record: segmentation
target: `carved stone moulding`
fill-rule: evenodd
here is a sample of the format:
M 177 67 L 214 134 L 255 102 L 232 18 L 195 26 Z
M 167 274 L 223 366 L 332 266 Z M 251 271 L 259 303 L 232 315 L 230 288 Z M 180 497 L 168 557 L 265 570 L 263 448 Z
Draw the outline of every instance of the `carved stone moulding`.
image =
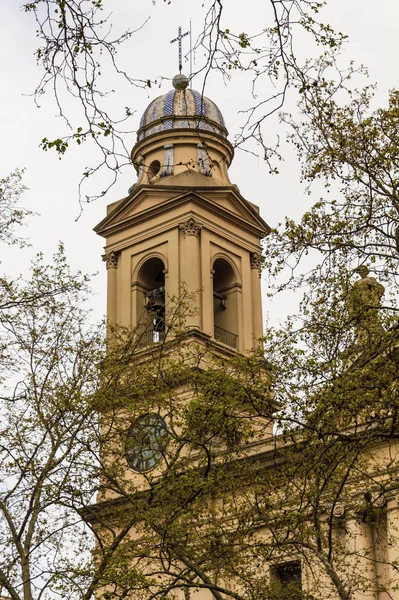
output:
M 250 263 L 251 269 L 257 270 L 259 271 L 259 275 L 261 275 L 261 269 L 264 262 L 264 258 L 262 256 L 260 252 L 251 252 L 250 255 Z
M 116 251 L 112 251 L 103 255 L 102 254 L 102 259 L 106 264 L 106 269 L 115 268 L 116 270 L 118 262 L 119 254 L 120 253 L 114 252 Z
M 345 504 L 338 502 L 334 505 L 333 510 L 333 515 L 334 517 L 339 519 L 344 517 L 346 510 Z
M 184 232 L 184 236 L 189 236 L 187 235 L 198 237 L 202 227 L 195 219 L 191 217 L 186 222 L 179 225 L 180 229 Z
M 380 508 L 384 507 L 386 503 L 386 499 L 383 494 L 380 494 L 376 493 L 374 494 L 373 494 L 371 499 L 372 505 L 376 508 Z

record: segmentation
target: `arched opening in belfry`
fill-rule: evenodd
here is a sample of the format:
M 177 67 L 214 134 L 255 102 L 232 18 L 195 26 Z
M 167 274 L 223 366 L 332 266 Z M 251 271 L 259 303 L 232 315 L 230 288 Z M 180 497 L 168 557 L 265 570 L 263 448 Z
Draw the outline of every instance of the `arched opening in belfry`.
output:
M 141 267 L 138 274 L 138 283 L 141 293 L 142 305 L 144 305 L 143 334 L 143 343 L 154 342 L 158 342 L 164 340 L 165 330 L 165 266 L 162 260 L 156 256 L 147 260 Z
M 233 268 L 229 262 L 223 258 L 217 258 L 213 265 L 213 297 L 214 319 L 214 338 L 232 347 L 237 348 L 238 344 L 238 301 L 239 285 Z

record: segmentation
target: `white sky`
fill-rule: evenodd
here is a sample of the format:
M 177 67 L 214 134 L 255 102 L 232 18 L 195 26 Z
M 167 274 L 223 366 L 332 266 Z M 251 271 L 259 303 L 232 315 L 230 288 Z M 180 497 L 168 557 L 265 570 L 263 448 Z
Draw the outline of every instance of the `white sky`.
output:
M 125 196 L 128 188 L 136 179 L 133 167 L 125 170 L 119 180 L 106 197 L 85 207 L 83 215 L 75 222 L 79 212 L 77 187 L 80 175 L 91 162 L 93 149 L 88 145 L 70 149 L 61 161 L 50 151 L 45 153 L 38 147 L 42 138 L 62 135 L 65 130 L 49 92 L 43 98 L 40 109 L 36 107 L 31 95 L 40 77 L 33 54 L 37 46 L 33 16 L 20 11 L 18 0 L 1 0 L 0 5 L 0 39 L 1 111 L 0 120 L 1 142 L 1 178 L 17 167 L 27 169 L 24 181 L 29 188 L 23 199 L 24 206 L 40 214 L 31 220 L 25 232 L 32 245 L 31 250 L 6 249 L 7 255 L 1 257 L 2 267 L 6 272 L 16 274 L 25 270 L 35 252 L 43 251 L 50 261 L 60 239 L 65 243 L 67 256 L 72 268 L 90 273 L 99 272 L 93 283 L 93 306 L 96 316 L 101 317 L 105 310 L 105 268 L 101 260 L 103 242 L 91 229 L 104 217 L 106 204 Z M 194 38 L 198 35 L 204 12 L 201 0 L 172 0 L 170 5 L 160 0 L 104 0 L 105 12 L 114 11 L 111 19 L 117 32 L 137 28 L 150 16 L 148 23 L 126 43 L 121 52 L 122 64 L 136 77 L 153 79 L 160 76 L 171 78 L 177 71 L 177 47 L 169 42 L 177 33 L 178 24 L 187 31 L 191 17 Z M 398 86 L 399 24 L 399 2 L 395 0 L 380 0 L 377 7 L 374 0 L 330 0 L 322 19 L 350 36 L 343 59 L 365 64 L 370 70 L 370 81 L 378 81 L 378 103 L 385 104 L 388 89 Z M 262 215 L 272 227 L 287 215 L 298 218 L 310 203 L 299 182 L 299 169 L 292 155 L 281 167 L 281 176 L 271 177 L 263 160 L 237 151 L 235 160 L 230 170 L 230 176 L 245 197 L 260 206 Z M 216 73 L 208 81 L 205 94 L 217 103 L 223 114 L 232 139 L 240 121 L 239 110 L 250 104 L 250 91 L 246 79 L 241 79 L 227 86 Z M 265 0 L 225 0 L 225 27 L 251 33 L 268 26 Z M 133 127 L 137 127 L 141 114 L 152 99 L 170 90 L 170 82 L 164 81 L 161 87 L 145 91 L 109 79 L 106 68 L 102 76 L 115 91 L 108 102 L 131 107 L 135 112 Z M 94 194 L 102 190 L 102 179 L 93 182 L 89 192 Z M 277 304 L 265 304 L 266 312 L 275 313 Z M 192 86 L 200 90 L 203 81 L 198 77 Z M 126 143 L 130 148 L 136 139 L 132 133 Z M 71 102 L 66 101 L 70 111 L 76 110 Z M 277 131 L 275 124 L 269 124 L 274 135 Z M 195 67 L 199 65 L 202 56 L 197 55 Z M 284 303 L 279 300 L 279 311 Z

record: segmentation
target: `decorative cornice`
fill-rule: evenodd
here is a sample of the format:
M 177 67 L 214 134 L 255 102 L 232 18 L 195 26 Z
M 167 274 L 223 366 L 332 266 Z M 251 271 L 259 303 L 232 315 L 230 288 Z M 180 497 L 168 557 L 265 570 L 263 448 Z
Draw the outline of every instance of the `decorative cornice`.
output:
M 109 237 L 117 232 L 128 229 L 133 225 L 147 221 L 153 222 L 160 215 L 170 211 L 171 207 L 176 208 L 192 200 L 207 209 L 210 222 L 214 222 L 213 215 L 221 217 L 225 222 L 240 227 L 241 233 L 245 231 L 255 235 L 260 238 L 264 237 L 271 231 L 269 226 L 242 196 L 234 186 L 220 186 L 198 187 L 194 189 L 190 186 L 171 186 L 140 184 L 135 189 L 132 195 L 120 201 L 94 229 L 96 233 L 104 237 Z M 145 211 L 132 212 L 132 205 L 140 206 L 142 201 L 150 196 L 154 199 L 159 197 L 159 201 L 155 202 Z M 217 200 L 219 196 L 233 205 L 241 208 L 235 212 L 230 205 L 229 209 Z
M 202 229 L 202 225 L 201 225 L 193 218 L 189 218 L 186 222 L 179 225 L 179 227 L 183 232 L 185 237 L 186 236 L 193 236 L 198 237 L 201 229 Z
M 107 253 L 102 256 L 102 260 L 106 263 L 106 268 L 107 270 L 111 268 L 117 268 L 119 253 L 115 252 L 116 251 L 112 251 L 108 253 Z

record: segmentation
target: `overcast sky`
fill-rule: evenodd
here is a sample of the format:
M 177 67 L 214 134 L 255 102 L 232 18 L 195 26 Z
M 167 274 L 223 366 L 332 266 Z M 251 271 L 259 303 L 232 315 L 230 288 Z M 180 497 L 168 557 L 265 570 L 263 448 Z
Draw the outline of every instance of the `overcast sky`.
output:
M 90 145 L 73 148 L 60 160 L 55 154 L 39 149 L 41 138 L 61 135 L 65 130 L 49 91 L 41 101 L 41 108 L 36 107 L 31 95 L 40 77 L 33 54 L 37 46 L 33 16 L 20 11 L 18 0 L 2 0 L 0 4 L 1 94 L 1 161 L 0 178 L 17 167 L 26 169 L 24 181 L 29 188 L 24 197 L 24 205 L 39 214 L 30 220 L 25 232 L 32 245 L 31 250 L 4 250 L 1 259 L 3 270 L 16 274 L 24 270 L 34 252 L 43 251 L 50 261 L 60 239 L 65 243 L 68 260 L 73 268 L 90 273 L 99 272 L 93 283 L 93 307 L 97 316 L 101 317 L 105 310 L 105 268 L 101 260 L 103 241 L 91 230 L 105 214 L 106 204 L 125 196 L 128 188 L 136 179 L 133 167 L 126 169 L 107 196 L 87 206 L 77 222 L 80 210 L 76 192 L 80 175 L 93 160 Z M 104 0 L 104 14 L 113 11 L 111 18 L 115 33 L 138 28 L 149 18 L 147 22 L 121 49 L 121 62 L 136 77 L 146 79 L 165 78 L 160 86 L 147 91 L 129 87 L 111 78 L 106 69 L 102 76 L 106 85 L 115 90 L 109 101 L 121 106 L 129 106 L 134 112 L 133 124 L 136 129 L 141 115 L 151 99 L 170 90 L 170 80 L 178 69 L 176 44 L 171 45 L 170 40 L 176 36 L 179 24 L 187 31 L 191 17 L 194 38 L 199 34 L 204 12 L 200 0 L 172 0 L 170 4 L 163 1 Z M 376 5 L 375 0 L 330 0 L 322 19 L 350 36 L 343 59 L 362 63 L 369 68 L 371 82 L 378 81 L 377 102 L 385 105 L 388 90 L 398 85 L 399 37 L 398 33 L 399 7 L 397 0 L 382 0 Z M 310 203 L 299 182 L 299 168 L 291 155 L 282 167 L 280 176 L 271 177 L 262 159 L 237 151 L 230 175 L 246 198 L 260 206 L 262 215 L 271 226 L 275 226 L 286 214 L 298 218 Z M 208 80 L 205 94 L 217 103 L 223 114 L 232 140 L 243 117 L 237 111 L 249 105 L 250 98 L 248 81 L 243 79 L 227 84 L 216 73 Z M 226 0 L 224 27 L 251 33 L 268 26 L 265 0 Z M 103 181 L 100 177 L 87 192 L 92 194 L 101 192 Z M 134 144 L 135 134 L 129 134 L 126 141 L 129 148 Z M 201 91 L 202 81 L 199 75 L 192 86 Z M 202 62 L 199 51 L 195 58 L 195 69 Z M 273 304 L 266 303 L 266 311 L 274 312 Z M 73 103 L 67 101 L 68 110 L 75 111 Z M 275 124 L 270 124 L 273 134 L 278 133 Z M 188 62 L 182 71 L 189 72 Z

